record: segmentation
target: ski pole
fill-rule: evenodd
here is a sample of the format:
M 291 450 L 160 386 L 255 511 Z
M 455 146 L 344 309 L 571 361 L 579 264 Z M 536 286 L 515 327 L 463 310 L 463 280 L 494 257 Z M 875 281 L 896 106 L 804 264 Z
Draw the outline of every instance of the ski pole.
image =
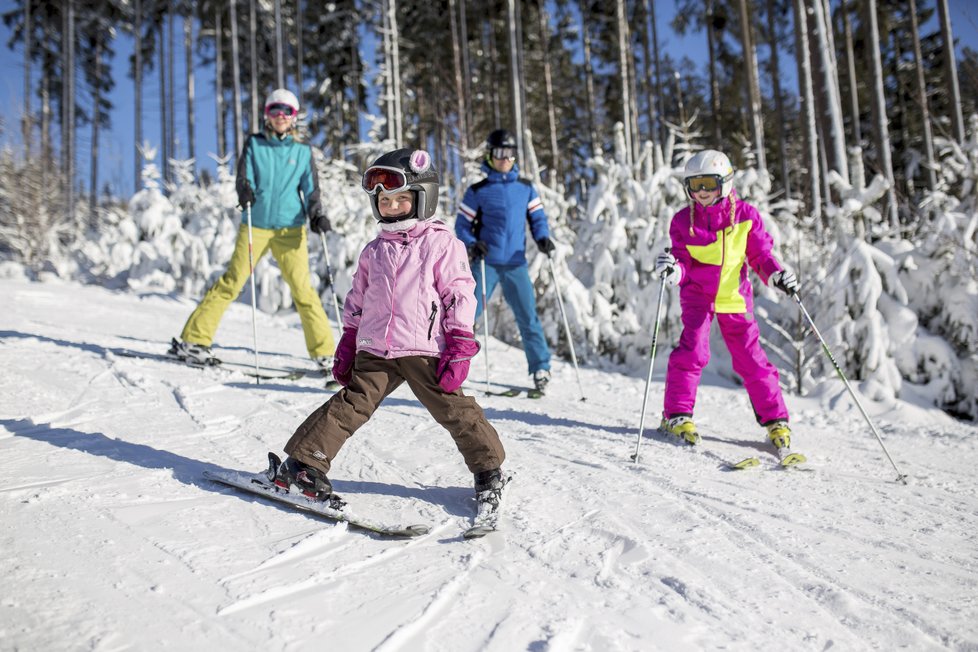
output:
M 665 278 L 666 274 L 664 271 L 661 275 L 660 289 L 659 288 L 655 321 L 652 338 L 649 367 L 642 407 L 638 434 L 636 443 L 635 450 L 631 457 L 632 461 L 638 462 L 640 444 L 644 431 L 644 427 L 649 391 L 653 373 L 653 369 L 660 321 L 660 316 L 663 300 L 665 285 Z
M 251 298 L 253 322 L 253 333 L 255 356 L 255 360 L 256 384 L 260 384 L 259 354 L 258 349 L 257 324 L 256 287 L 254 273 L 253 243 L 252 228 L 252 220 L 251 205 L 249 202 L 246 206 L 246 210 L 248 229 L 248 245 L 249 271 L 251 291 Z
M 791 296 L 797 303 L 819 341 L 823 349 L 851 396 L 862 415 L 869 425 L 884 453 L 898 475 L 896 479 L 906 485 L 906 476 L 901 473 L 888 452 L 876 427 L 861 403 L 857 395 L 831 352 L 809 313 L 803 304 L 797 292 L 793 292 Z
M 486 394 L 490 392 L 489 350 L 489 333 L 488 310 L 486 287 L 487 282 L 485 258 L 483 255 L 480 259 L 480 265 L 482 281 L 481 295 L 482 299 L 483 314 L 485 341 L 484 347 L 486 363 Z
M 327 282 L 330 288 L 336 317 L 337 330 L 342 336 L 342 328 L 341 315 L 338 303 L 338 300 L 333 280 L 333 276 L 328 249 L 325 234 L 320 233 L 320 237 L 323 249 L 326 269 Z
M 552 258 L 548 254 L 548 260 L 553 281 L 557 296 L 559 308 L 568 342 L 577 380 L 581 393 L 581 401 L 586 401 L 586 398 L 582 382 L 580 377 L 578 363 L 574 347 L 573 340 L 566 315 L 554 265 Z

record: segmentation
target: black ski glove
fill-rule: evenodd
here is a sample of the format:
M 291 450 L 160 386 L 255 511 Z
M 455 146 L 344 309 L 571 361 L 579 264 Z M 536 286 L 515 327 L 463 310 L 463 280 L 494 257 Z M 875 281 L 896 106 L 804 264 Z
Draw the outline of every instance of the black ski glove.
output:
M 239 185 L 238 192 L 238 208 L 243 210 L 248 206 L 254 205 L 255 197 L 254 191 L 249 181 L 245 180 Z
M 488 245 L 483 241 L 479 240 L 468 248 L 468 255 L 471 262 L 481 257 L 484 257 L 488 252 Z
M 787 270 L 783 270 L 773 273 L 769 280 L 773 286 L 788 295 L 794 295 L 799 290 L 799 283 L 794 273 Z
M 537 240 L 536 241 L 539 251 L 543 253 L 549 257 L 556 248 L 552 240 L 548 237 L 544 237 Z
M 314 233 L 323 234 L 332 230 L 331 224 L 328 218 L 322 213 L 317 213 L 310 216 L 310 228 Z

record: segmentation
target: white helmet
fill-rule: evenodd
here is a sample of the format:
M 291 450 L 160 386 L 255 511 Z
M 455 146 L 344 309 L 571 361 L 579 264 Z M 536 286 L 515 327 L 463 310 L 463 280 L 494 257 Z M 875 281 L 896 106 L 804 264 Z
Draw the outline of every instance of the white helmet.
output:
M 284 104 L 293 108 L 296 113 L 298 113 L 300 106 L 298 99 L 292 92 L 286 89 L 277 89 L 268 95 L 263 109 L 267 110 L 271 105 L 278 104 Z
M 716 150 L 703 150 L 694 155 L 686 164 L 684 175 L 684 184 L 687 196 L 692 197 L 687 180 L 700 176 L 709 176 L 716 177 L 721 185 L 721 199 L 726 197 L 731 193 L 734 171 L 728 157 L 724 154 Z

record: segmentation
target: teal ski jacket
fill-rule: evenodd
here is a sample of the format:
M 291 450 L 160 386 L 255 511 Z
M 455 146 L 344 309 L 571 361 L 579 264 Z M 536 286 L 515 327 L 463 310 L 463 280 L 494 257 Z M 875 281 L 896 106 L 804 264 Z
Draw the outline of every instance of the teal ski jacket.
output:
M 246 142 L 238 162 L 236 185 L 240 196 L 243 185 L 246 181 L 252 186 L 255 198 L 252 208 L 252 223 L 253 227 L 271 230 L 299 226 L 308 218 L 322 213 L 317 173 L 310 145 L 295 141 L 290 134 L 281 139 L 258 133 L 250 136 Z

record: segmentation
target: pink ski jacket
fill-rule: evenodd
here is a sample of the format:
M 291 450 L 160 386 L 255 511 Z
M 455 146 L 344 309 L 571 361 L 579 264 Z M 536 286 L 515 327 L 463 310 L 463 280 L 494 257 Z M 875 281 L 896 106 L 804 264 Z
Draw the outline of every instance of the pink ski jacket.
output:
M 357 330 L 357 351 L 365 351 L 384 358 L 394 358 L 417 355 L 438 357 L 445 346 L 444 334 L 454 329 L 472 333 L 475 314 L 475 284 L 464 245 L 446 225 L 436 221 L 421 221 L 405 232 L 383 231 L 362 250 L 344 306 L 343 326 Z
M 746 261 L 766 284 L 770 276 L 783 268 L 772 253 L 772 239 L 764 227 L 760 214 L 753 206 L 742 201 L 736 201 L 734 213 L 731 218 L 732 194 L 716 204 L 705 208 L 696 203 L 691 228 L 690 223 L 691 208 L 687 207 L 674 215 L 670 228 L 673 254 L 681 266 L 680 301 L 682 308 L 703 309 L 718 313 L 744 313 L 753 311 L 752 287 L 748 279 Z

